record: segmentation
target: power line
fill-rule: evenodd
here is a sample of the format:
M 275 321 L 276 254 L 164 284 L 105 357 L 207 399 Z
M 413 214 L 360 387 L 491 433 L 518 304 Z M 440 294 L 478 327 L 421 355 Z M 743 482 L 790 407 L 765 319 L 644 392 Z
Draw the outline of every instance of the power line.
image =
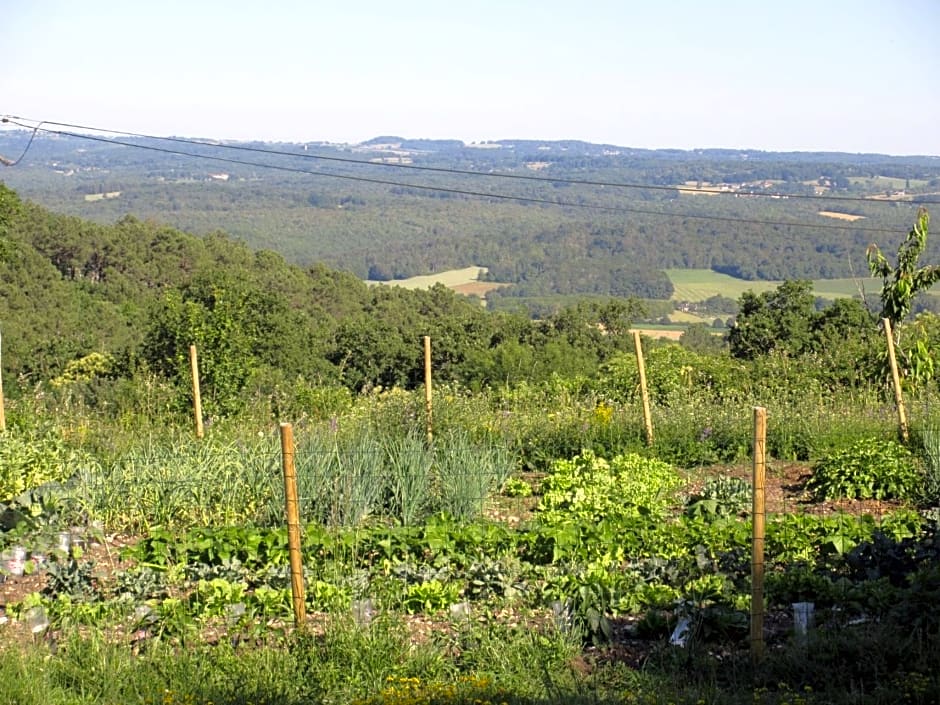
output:
M 791 227 L 877 233 L 897 233 L 897 228 L 871 227 L 857 227 L 850 225 L 823 223 L 810 223 L 803 221 L 782 221 L 687 213 L 673 213 L 648 209 L 619 206 L 609 206 L 522 196 L 411 183 L 292 167 L 196 153 L 156 146 L 140 144 L 91 135 L 28 125 L 18 122 L 15 118 L 3 117 L 3 122 L 52 134 L 163 153 L 260 168 L 404 188 L 408 188 L 467 196 L 569 208 L 588 209 L 614 213 L 624 213 L 676 218 L 780 227 Z
M 765 191 L 731 191 L 714 188 L 694 188 L 686 186 L 675 186 L 548 177 L 500 172 L 492 173 L 461 169 L 386 162 L 378 162 L 333 156 L 302 153 L 177 137 L 165 137 L 119 130 L 52 121 L 43 121 L 39 123 L 74 129 L 139 138 L 224 149 L 298 158 L 396 169 L 514 180 L 629 189 L 692 193 L 727 196 L 747 196 L 779 199 L 784 198 L 810 200 L 853 202 L 872 204 L 892 204 L 896 202 L 863 197 L 809 194 L 794 194 Z M 32 119 L 15 116 L 3 116 L 3 122 L 22 120 L 36 122 Z

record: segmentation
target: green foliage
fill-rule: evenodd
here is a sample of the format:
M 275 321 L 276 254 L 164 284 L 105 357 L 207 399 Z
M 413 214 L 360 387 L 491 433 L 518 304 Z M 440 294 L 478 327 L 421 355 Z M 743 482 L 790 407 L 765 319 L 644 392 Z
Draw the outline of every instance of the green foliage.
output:
M 748 359 L 767 354 L 775 350 L 784 352 L 789 355 L 798 355 L 811 349 L 811 322 L 815 314 L 814 300 L 811 281 L 785 281 L 777 290 L 758 294 L 746 291 L 741 298 L 735 324 L 729 334 L 729 346 L 732 355 L 738 358 Z
M 95 462 L 87 454 L 67 444 L 60 433 L 53 429 L 38 430 L 16 428 L 0 433 L 0 502 L 8 503 L 28 491 L 49 483 L 63 483 L 74 475 L 82 467 Z
M 274 364 L 290 355 L 291 350 L 304 348 L 300 333 L 306 327 L 288 307 L 284 299 L 245 283 L 230 275 L 221 274 L 196 279 L 181 291 L 171 291 L 165 296 L 162 307 L 157 310 L 143 346 L 143 355 L 152 368 L 173 379 L 181 390 L 191 390 L 190 345 L 196 345 L 204 407 L 208 415 L 228 415 L 238 410 L 243 401 L 243 392 L 262 364 Z
M 648 390 L 652 404 L 663 406 L 671 406 L 693 398 L 733 399 L 743 393 L 745 380 L 744 367 L 739 362 L 720 355 L 709 355 L 697 352 L 673 343 L 650 346 L 644 353 L 644 359 Z M 619 399 L 636 400 L 639 396 L 639 376 L 635 352 L 617 354 L 604 363 L 598 386 L 607 393 Z
M 559 460 L 553 464 L 550 474 L 543 480 L 539 508 L 544 523 L 565 517 L 594 521 L 613 516 L 633 516 L 662 517 L 673 500 L 673 494 L 682 484 L 682 480 L 672 467 L 663 462 L 633 454 L 616 456 L 609 462 L 590 451 L 586 451 L 571 460 Z
M 67 363 L 62 374 L 51 380 L 52 387 L 62 387 L 78 382 L 87 382 L 99 377 L 111 374 L 114 369 L 114 360 L 111 356 L 97 352 L 93 352 L 76 360 Z
M 911 499 L 922 481 L 911 452 L 897 442 L 871 438 L 858 441 L 848 448 L 820 459 L 813 467 L 813 474 L 806 487 L 816 495 L 825 499 L 855 498 L 862 499 Z
M 750 510 L 752 496 L 751 489 L 747 482 L 737 477 L 724 476 L 707 479 L 701 491 L 689 497 L 686 502 L 685 511 L 686 515 L 692 517 L 700 516 L 709 519 L 721 517 L 737 516 Z
M 789 367 L 800 371 L 802 378 L 811 377 L 820 380 L 814 384 L 853 386 L 858 387 L 883 379 L 876 361 L 880 343 L 872 317 L 859 300 L 839 299 L 820 311 L 816 310 L 809 281 L 787 281 L 774 290 L 756 295 L 747 291 L 741 298 L 740 311 L 728 336 L 729 349 L 732 357 L 758 362 L 771 358 L 799 361 Z M 788 375 L 787 381 L 777 380 L 778 384 L 794 385 Z
M 927 246 L 929 215 L 927 209 L 922 207 L 918 212 L 917 219 L 904 242 L 898 248 L 896 265 L 892 266 L 874 243 L 865 252 L 872 275 L 884 279 L 881 294 L 882 308 L 881 317 L 889 319 L 893 327 L 903 321 L 910 313 L 914 298 L 919 292 L 928 290 L 935 283 L 940 280 L 940 266 L 934 265 L 918 267 L 919 261 Z

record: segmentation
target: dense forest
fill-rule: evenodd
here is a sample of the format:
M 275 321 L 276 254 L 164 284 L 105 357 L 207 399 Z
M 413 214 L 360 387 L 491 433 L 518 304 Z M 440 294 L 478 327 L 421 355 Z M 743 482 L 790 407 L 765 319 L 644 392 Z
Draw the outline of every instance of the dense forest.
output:
M 668 299 L 672 290 L 664 268 L 707 268 L 745 279 L 812 279 L 854 276 L 865 272 L 864 250 L 872 242 L 893 240 L 912 223 L 918 203 L 935 200 L 940 192 L 940 164 L 936 158 L 818 153 L 789 154 L 728 150 L 640 150 L 575 142 L 502 141 L 470 146 L 455 140 L 409 140 L 388 135 L 360 145 L 238 143 L 223 147 L 132 138 L 90 140 L 72 136 L 38 136 L 17 168 L 5 171 L 6 183 L 25 197 L 55 210 L 102 223 L 117 223 L 128 214 L 202 235 L 222 231 L 253 248 L 271 249 L 303 267 L 321 263 L 362 278 L 389 280 L 471 265 L 487 266 L 489 280 L 513 284 L 496 294 L 506 299 L 587 294 Z M 0 154 L 21 153 L 28 134 L 0 133 Z M 677 190 L 681 185 L 714 189 L 711 195 Z M 933 243 L 929 255 L 936 258 L 940 251 Z

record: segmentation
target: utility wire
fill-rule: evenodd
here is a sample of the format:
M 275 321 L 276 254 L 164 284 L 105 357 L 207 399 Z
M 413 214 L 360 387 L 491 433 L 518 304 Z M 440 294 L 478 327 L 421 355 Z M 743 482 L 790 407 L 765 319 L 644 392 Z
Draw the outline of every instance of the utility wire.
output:
M 52 134 L 163 153 L 267 169 L 405 188 L 409 188 L 468 196 L 570 208 L 588 209 L 614 213 L 622 213 L 745 224 L 786 227 L 793 227 L 877 233 L 896 233 L 898 228 L 870 227 L 858 227 L 847 225 L 798 221 L 781 221 L 686 213 L 673 213 L 648 209 L 583 203 L 435 186 L 298 168 L 250 161 L 226 157 L 206 155 L 180 150 L 141 144 L 97 136 L 22 124 L 13 118 L 3 117 L 3 122 Z
M 547 177 L 505 173 L 490 173 L 461 169 L 386 162 L 379 162 L 332 156 L 302 153 L 178 137 L 164 137 L 118 130 L 51 121 L 43 121 L 44 124 L 73 129 L 185 144 L 306 159 L 382 167 L 386 168 L 516 180 L 641 190 L 649 190 L 730 196 L 750 196 L 754 197 L 853 202 L 873 204 L 893 204 L 897 202 L 862 197 L 808 194 L 792 194 L 764 191 L 731 191 L 714 188 L 695 188 L 687 186 L 674 186 Z M 36 122 L 32 119 L 8 115 L 3 117 L 3 122 L 18 120 Z
M 0 164 L 9 167 L 15 166 L 25 157 L 29 150 L 37 133 L 41 128 L 42 122 L 38 122 L 35 126 L 31 128 L 32 130 L 30 137 L 23 151 L 17 159 L 13 160 L 0 155 Z M 7 121 L 4 117 L 3 122 Z

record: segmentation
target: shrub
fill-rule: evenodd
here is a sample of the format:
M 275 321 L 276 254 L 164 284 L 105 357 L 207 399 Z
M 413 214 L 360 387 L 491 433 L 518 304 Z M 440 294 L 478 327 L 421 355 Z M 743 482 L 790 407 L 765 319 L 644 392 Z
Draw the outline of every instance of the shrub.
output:
M 861 440 L 844 450 L 825 456 L 815 464 L 812 476 L 806 487 L 818 497 L 824 499 L 908 499 L 913 497 L 921 478 L 912 455 L 905 447 L 896 442 L 870 438 Z
M 30 432 L 15 434 L 11 432 L 0 433 L 0 502 L 8 502 L 28 491 L 50 482 L 62 482 L 72 476 L 82 464 L 90 460 L 85 454 L 71 448 L 56 434 L 49 432 Z

